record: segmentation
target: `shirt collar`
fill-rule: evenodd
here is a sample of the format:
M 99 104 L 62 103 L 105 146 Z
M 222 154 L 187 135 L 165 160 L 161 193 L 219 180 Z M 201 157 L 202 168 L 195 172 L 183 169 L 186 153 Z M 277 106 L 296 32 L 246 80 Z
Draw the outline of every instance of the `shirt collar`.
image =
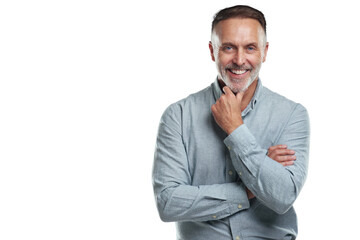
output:
M 260 78 L 258 78 L 258 81 L 256 89 L 253 97 L 250 103 L 252 108 L 254 108 L 254 107 L 258 101 L 260 99 L 263 87 Z

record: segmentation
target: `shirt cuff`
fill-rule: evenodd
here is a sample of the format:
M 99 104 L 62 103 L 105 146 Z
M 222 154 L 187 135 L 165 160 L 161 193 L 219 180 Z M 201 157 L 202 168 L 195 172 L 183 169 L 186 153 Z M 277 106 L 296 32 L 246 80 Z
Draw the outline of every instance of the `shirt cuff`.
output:
M 224 141 L 225 144 L 229 150 L 229 151 L 236 150 L 240 151 L 245 154 L 249 152 L 249 151 L 252 146 L 257 144 L 256 140 L 249 130 L 245 124 L 242 124 L 229 135 L 228 136 Z
M 230 183 L 225 194 L 227 196 L 225 197 L 230 206 L 230 210 L 231 214 L 233 214 L 239 211 L 247 209 L 250 207 L 250 203 L 248 199 L 245 187 L 243 183 L 239 182 L 235 183 Z
M 230 154 L 234 167 L 238 172 L 241 176 L 240 172 L 247 170 L 252 176 L 256 176 L 260 165 L 260 161 L 266 156 L 266 151 L 259 146 L 256 139 L 245 124 L 243 124 L 236 129 L 224 140 L 224 144 L 226 145 L 229 150 Z

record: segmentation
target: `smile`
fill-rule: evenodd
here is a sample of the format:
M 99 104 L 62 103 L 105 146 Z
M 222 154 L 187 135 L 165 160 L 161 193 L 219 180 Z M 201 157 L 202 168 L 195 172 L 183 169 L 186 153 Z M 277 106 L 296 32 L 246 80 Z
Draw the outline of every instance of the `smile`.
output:
M 228 69 L 230 72 L 236 75 L 240 75 L 244 74 L 248 71 L 250 70 L 242 70 Z

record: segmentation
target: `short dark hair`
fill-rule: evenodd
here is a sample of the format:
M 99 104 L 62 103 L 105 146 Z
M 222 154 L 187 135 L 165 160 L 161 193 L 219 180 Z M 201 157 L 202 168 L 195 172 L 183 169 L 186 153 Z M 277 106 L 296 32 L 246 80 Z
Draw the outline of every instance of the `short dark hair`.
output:
M 256 9 L 249 6 L 243 5 L 237 5 L 235 6 L 223 9 L 218 12 L 214 15 L 214 18 L 212 23 L 212 27 L 211 31 L 213 31 L 216 25 L 221 21 L 232 18 L 249 18 L 254 19 L 258 21 L 262 27 L 266 36 L 266 22 L 264 14 L 260 11 Z

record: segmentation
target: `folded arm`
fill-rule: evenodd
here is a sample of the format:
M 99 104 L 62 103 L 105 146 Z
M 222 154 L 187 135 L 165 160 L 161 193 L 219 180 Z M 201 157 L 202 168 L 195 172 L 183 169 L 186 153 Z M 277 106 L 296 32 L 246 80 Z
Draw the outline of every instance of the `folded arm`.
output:
M 249 207 L 249 203 L 245 187 L 242 183 L 230 183 L 196 186 L 192 186 L 187 157 L 181 134 L 181 128 L 177 118 L 172 117 L 170 113 L 165 113 L 162 119 L 159 127 L 154 159 L 153 174 L 153 185 L 158 211 L 160 216 L 163 221 L 206 221 L 224 218 Z
M 225 145 L 228 147 L 233 165 L 242 181 L 246 186 L 249 192 L 253 194 L 266 206 L 280 214 L 285 213 L 290 208 L 297 197 L 304 183 L 307 174 L 309 147 L 309 121 L 306 109 L 299 104 L 295 105 L 289 118 L 286 125 L 274 144 L 286 144 L 290 149 L 295 151 L 296 162 L 289 166 L 284 166 L 273 160 L 267 154 L 267 149 L 263 149 L 258 143 L 256 139 L 244 123 L 242 118 L 241 109 L 244 108 L 243 99 L 244 93 L 241 92 L 235 95 L 226 85 L 223 89 L 224 93 L 211 108 L 216 123 L 229 135 L 224 141 Z M 253 197 L 250 193 L 249 197 Z
M 280 214 L 284 213 L 290 208 L 297 197 L 306 179 L 308 165 L 309 143 L 309 122 L 307 112 L 301 105 L 297 105 L 294 109 L 292 114 L 288 122 L 276 143 L 286 144 L 289 149 L 294 150 L 296 159 L 293 164 L 285 167 L 267 156 L 267 150 L 262 148 L 245 124 L 243 124 L 231 133 L 224 141 L 230 152 L 232 162 L 240 177 L 249 190 L 266 206 Z

